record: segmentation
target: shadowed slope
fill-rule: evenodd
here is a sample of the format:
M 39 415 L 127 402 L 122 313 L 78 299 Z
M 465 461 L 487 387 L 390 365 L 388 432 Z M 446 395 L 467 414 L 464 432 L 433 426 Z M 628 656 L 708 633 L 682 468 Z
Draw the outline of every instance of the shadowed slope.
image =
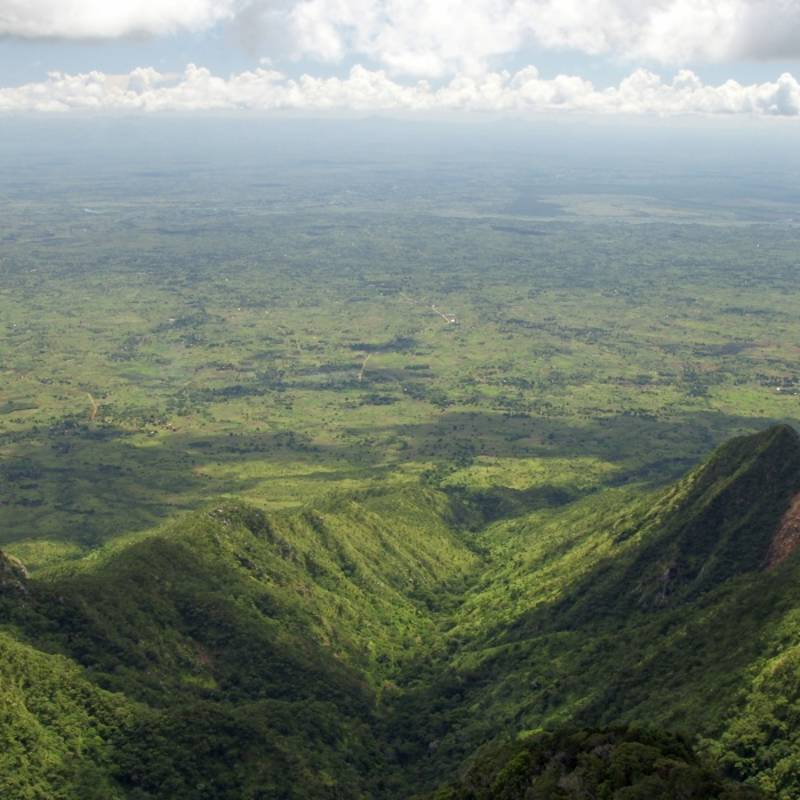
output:
M 658 513 L 665 519 L 659 530 L 640 551 L 626 577 L 636 584 L 642 605 L 660 605 L 695 596 L 735 575 L 765 567 L 783 517 L 800 491 L 800 436 L 791 428 L 782 424 L 757 435 L 736 438 L 721 447 L 706 464 L 679 484 L 661 502 Z
M 607 730 L 588 729 L 539 734 L 518 743 L 488 748 L 474 759 L 453 784 L 429 796 L 429 800 L 584 800 L 588 798 L 613 798 L 620 800 L 755 800 L 764 797 L 759 791 L 734 784 L 699 759 L 686 739 L 655 732 L 618 727 Z
M 490 527 L 479 541 L 489 549 L 488 567 L 466 596 L 448 634 L 449 656 L 431 667 L 429 685 L 401 699 L 395 730 L 421 775 L 432 781 L 500 731 L 523 731 L 575 721 L 588 725 L 640 722 L 717 737 L 736 714 L 742 691 L 747 690 L 762 659 L 776 657 L 800 636 L 800 622 L 793 610 L 800 604 L 800 561 L 791 554 L 773 570 L 765 570 L 771 545 L 800 486 L 800 444 L 793 429 L 781 425 L 756 435 L 732 440 L 669 491 L 647 494 L 630 489 L 599 493 L 561 510 L 540 512 Z M 773 769 L 750 758 L 750 772 L 741 769 L 739 778 Z M 403 732 L 414 718 L 419 745 L 413 748 Z

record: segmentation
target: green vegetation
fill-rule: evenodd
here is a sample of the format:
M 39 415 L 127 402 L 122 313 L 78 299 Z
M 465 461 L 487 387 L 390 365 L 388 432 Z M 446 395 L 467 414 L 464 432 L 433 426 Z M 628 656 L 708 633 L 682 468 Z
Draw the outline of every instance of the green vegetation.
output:
M 99 769 L 118 797 L 360 797 L 368 795 L 386 757 L 376 743 L 375 725 L 382 696 L 398 690 L 390 680 L 411 653 L 429 644 L 434 628 L 434 606 L 447 603 L 448 585 L 458 592 L 475 558 L 447 527 L 454 513 L 448 498 L 425 489 L 413 494 L 400 490 L 388 498 L 378 494 L 284 517 L 268 517 L 255 508 L 230 503 L 218 505 L 158 530 L 116 542 L 78 562 L 45 571 L 28 583 L 9 563 L 1 597 L 5 617 L 21 642 L 9 640 L 9 652 L 18 663 L 17 649 L 32 653 L 24 671 L 48 672 L 35 679 L 34 703 L 27 710 L 43 730 L 41 743 L 29 750 L 25 739 L 11 741 L 6 757 L 19 759 L 15 777 L 35 797 L 47 797 L 54 786 L 66 797 L 78 797 L 83 773 L 68 777 L 39 759 L 52 760 L 50 736 L 60 757 L 75 751 Z M 76 689 L 51 690 L 65 657 Z M 25 698 L 26 672 L 18 671 L 13 691 Z M 55 733 L 47 729 L 48 714 L 59 721 Z M 12 691 L 9 708 L 25 704 Z M 85 742 L 102 748 L 102 760 Z
M 799 242 L 791 190 L 767 207 L 712 185 L 717 178 L 699 175 L 692 185 L 621 186 L 613 176 L 540 174 L 524 164 L 486 163 L 422 175 L 416 164 L 395 159 L 380 169 L 331 160 L 312 168 L 303 159 L 271 161 L 263 153 L 257 164 L 215 166 L 182 158 L 157 167 L 110 160 L 105 167 L 16 166 L 20 180 L 6 184 L 0 267 L 0 544 L 34 570 L 224 496 L 271 508 L 299 507 L 331 492 L 419 481 L 537 494 L 546 501 L 553 488 L 570 496 L 630 481 L 668 482 L 730 436 L 798 417 L 796 252 Z
M 432 800 L 525 800 L 532 797 L 544 800 L 579 800 L 590 797 L 600 800 L 729 800 L 757 799 L 762 796 L 758 791 L 738 786 L 725 780 L 699 761 L 686 740 L 657 733 L 621 728 L 607 730 L 583 730 L 533 736 L 518 744 L 494 748 L 473 761 L 454 786 L 440 790 L 431 796 Z
M 797 797 L 800 717 L 800 444 L 795 430 L 800 402 L 796 200 L 792 186 L 755 201 L 760 173 L 735 190 L 715 173 L 662 179 L 594 170 L 537 171 L 514 154 L 466 167 L 382 158 L 381 167 L 281 157 L 218 167 L 189 157 L 162 165 L 20 161 L 2 191 L 0 276 L 0 796 L 18 800 L 220 800 L 574 797 Z
M 477 540 L 489 553 L 488 566 L 467 593 L 447 633 L 447 657 L 437 665 L 429 685 L 402 699 L 401 727 L 415 718 L 415 731 L 435 745 L 438 759 L 455 767 L 475 745 L 502 729 L 535 730 L 576 720 L 592 725 L 634 721 L 716 738 L 735 714 L 756 670 L 797 635 L 796 558 L 766 568 L 782 518 L 800 489 L 800 442 L 792 429 L 777 427 L 756 436 L 734 440 L 672 488 L 645 495 L 632 489 L 608 491 L 555 511 L 539 512 L 491 525 Z M 788 797 L 790 784 L 775 785 Z
M 746 797 L 715 776 L 715 770 L 788 800 L 797 789 L 792 715 L 796 713 L 796 643 L 800 630 L 796 538 L 784 541 L 779 562 L 771 560 L 800 490 L 800 436 L 784 425 L 732 441 L 671 488 L 643 493 L 642 488 L 611 489 L 560 507 L 543 508 L 483 525 L 480 500 L 421 487 L 383 490 L 333 498 L 316 508 L 271 513 L 228 500 L 151 531 L 121 538 L 85 557 L 26 576 L 19 565 L 4 557 L 2 591 L 5 651 L 14 673 L 8 707 L 31 716 L 12 720 L 7 757 L 18 765 L 12 774 L 36 798 L 57 784 L 64 797 L 79 797 L 84 767 L 63 774 L 64 761 L 96 770 L 113 798 L 401 797 L 433 788 L 487 742 L 546 729 L 557 732 L 525 741 L 524 757 L 507 747 L 498 751 L 509 794 L 483 795 L 468 781 L 440 797 L 509 796 L 528 780 L 545 792 L 595 781 L 611 797 L 638 797 L 646 787 L 664 798 L 678 784 L 693 796 Z M 696 737 L 702 758 L 668 735 L 617 732 L 559 733 L 558 727 L 577 723 L 587 726 L 639 723 Z M 578 751 L 590 737 L 609 737 L 609 758 L 553 762 L 552 752 L 566 736 Z M 621 737 L 619 760 L 634 759 L 633 772 L 618 772 L 615 737 Z M 31 752 L 23 742 L 26 723 L 42 742 Z M 31 703 L 25 699 L 28 673 L 36 674 Z M 63 670 L 64 689 L 51 688 Z

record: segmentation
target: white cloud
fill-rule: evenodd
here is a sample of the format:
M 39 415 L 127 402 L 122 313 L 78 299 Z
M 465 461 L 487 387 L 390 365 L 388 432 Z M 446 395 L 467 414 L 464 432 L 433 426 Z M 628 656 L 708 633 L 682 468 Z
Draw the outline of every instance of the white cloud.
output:
M 140 35 L 162 35 L 185 29 L 195 31 L 207 29 L 220 21 L 231 17 L 235 9 L 235 0 L 0 0 L 0 36 L 28 38 L 103 39 Z
M 796 0 L 750 0 L 745 6 L 741 24 L 734 37 L 732 47 L 733 55 L 761 59 L 800 58 L 800 2 Z
M 478 74 L 494 60 L 534 43 L 549 49 L 575 50 L 594 55 L 604 54 L 624 60 L 676 64 L 800 56 L 800 2 L 796 0 L 436 0 L 424 4 L 414 0 L 298 0 L 288 14 L 288 27 L 298 54 L 332 62 L 353 53 L 382 64 L 393 73 L 437 77 L 458 71 Z M 268 8 L 270 0 L 253 0 Z
M 51 37 L 92 39 L 139 35 L 162 35 L 181 30 L 200 31 L 225 21 L 235 25 L 250 49 L 266 46 L 258 55 L 292 54 L 330 62 L 355 57 L 381 66 L 393 74 L 438 77 L 459 73 L 476 75 L 487 71 L 503 57 L 530 46 L 605 55 L 634 63 L 658 63 L 681 66 L 688 63 L 745 59 L 800 58 L 800 0 L 426 0 L 161 0 L 0 0 L 0 35 L 32 38 Z
M 295 6 L 290 18 L 297 50 L 302 54 L 333 61 L 349 51 L 366 56 L 384 65 L 394 73 L 438 77 L 458 71 L 476 74 L 485 70 L 488 60 L 514 51 L 523 45 L 526 33 L 513 3 L 508 0 L 439 0 L 425 4 L 412 0 L 303 0 Z
M 97 72 L 73 75 L 52 72 L 46 81 L 0 90 L 0 111 L 11 112 L 97 111 L 101 112 L 174 111 L 324 112 L 329 111 L 370 112 L 506 112 L 518 114 L 549 112 L 578 112 L 671 115 L 700 114 L 739 114 L 755 116 L 800 116 L 800 83 L 790 74 L 781 75 L 776 82 L 746 85 L 731 80 L 721 85 L 706 85 L 693 73 L 683 69 L 670 82 L 647 70 L 638 69 L 616 86 L 600 89 L 581 77 L 564 75 L 545 80 L 533 66 L 514 73 L 495 72 L 482 75 L 460 74 L 438 87 L 423 81 L 407 84 L 393 79 L 384 71 L 354 66 L 346 78 L 303 76 L 295 81 L 270 68 L 247 71 L 223 79 L 206 69 L 190 64 L 181 76 L 164 75 L 151 68 L 140 68 L 120 77 Z

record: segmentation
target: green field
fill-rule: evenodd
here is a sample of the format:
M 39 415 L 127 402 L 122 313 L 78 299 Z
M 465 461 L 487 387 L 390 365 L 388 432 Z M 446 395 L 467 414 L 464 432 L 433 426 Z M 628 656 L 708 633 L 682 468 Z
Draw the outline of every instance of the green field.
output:
M 797 362 L 800 338 L 795 273 L 800 230 L 791 194 L 767 200 L 728 194 L 713 176 L 698 175 L 689 187 L 664 179 L 645 190 L 633 178 L 576 169 L 567 179 L 523 163 L 427 164 L 397 159 L 365 165 L 332 158 L 314 164 L 298 159 L 223 169 L 189 161 L 147 169 L 113 161 L 105 167 L 20 161 L 3 191 L 0 268 L 0 543 L 36 567 L 220 496 L 243 497 L 265 507 L 295 507 L 320 495 L 379 483 L 429 481 L 436 485 L 580 493 L 633 479 L 660 482 L 675 476 L 727 436 L 799 417 Z

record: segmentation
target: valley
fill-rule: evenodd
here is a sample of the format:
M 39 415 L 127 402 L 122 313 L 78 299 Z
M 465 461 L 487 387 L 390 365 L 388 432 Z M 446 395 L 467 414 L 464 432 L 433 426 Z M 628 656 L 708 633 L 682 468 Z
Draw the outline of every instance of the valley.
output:
M 765 566 L 786 509 L 800 492 L 800 436 L 790 427 L 732 440 L 674 486 L 652 494 L 612 488 L 557 510 L 531 511 L 485 526 L 480 504 L 431 489 L 371 490 L 297 512 L 267 512 L 239 503 L 218 504 L 149 532 L 117 539 L 83 559 L 42 570 L 30 579 L 5 555 L 0 597 L 7 625 L 2 650 L 4 669 L 38 676 L 30 688 L 14 679 L 4 690 L 4 707 L 14 729 L 37 730 L 50 758 L 37 760 L 19 738 L 6 739 L 3 790 L 15 791 L 8 778 L 45 787 L 49 797 L 73 797 L 91 776 L 97 797 L 197 797 L 199 789 L 213 797 L 402 797 L 440 785 L 486 742 L 578 724 L 585 726 L 635 724 L 681 733 L 725 773 L 783 798 L 796 793 L 795 773 L 782 768 L 788 742 L 773 740 L 774 713 L 790 731 L 796 714 L 786 680 L 794 673 L 794 648 L 785 646 L 797 636 L 797 558 Z M 41 680 L 59 680 L 66 666 L 69 684 L 51 695 Z
M 218 497 L 242 498 L 268 509 L 297 507 L 330 492 L 388 483 L 502 487 L 510 498 L 520 492 L 578 494 L 632 481 L 669 482 L 728 437 L 797 417 L 800 398 L 790 390 L 797 379 L 796 246 L 791 177 L 770 175 L 771 218 L 758 198 L 764 181 L 732 186 L 716 174 L 699 174 L 688 188 L 669 174 L 646 201 L 616 174 L 582 167 L 566 182 L 523 155 L 499 162 L 480 152 L 432 172 L 412 160 L 377 152 L 376 163 L 354 170 L 345 152 L 308 168 L 299 145 L 295 158 L 259 155 L 259 168 L 183 155 L 162 172 L 112 152 L 100 168 L 76 156 L 41 172 L 37 158 L 19 158 L 5 192 L 0 269 L 0 543 L 32 567 L 79 556 L 116 535 L 141 529 Z M 457 318 L 452 325 L 430 307 Z M 701 215 L 692 196 L 706 200 Z

